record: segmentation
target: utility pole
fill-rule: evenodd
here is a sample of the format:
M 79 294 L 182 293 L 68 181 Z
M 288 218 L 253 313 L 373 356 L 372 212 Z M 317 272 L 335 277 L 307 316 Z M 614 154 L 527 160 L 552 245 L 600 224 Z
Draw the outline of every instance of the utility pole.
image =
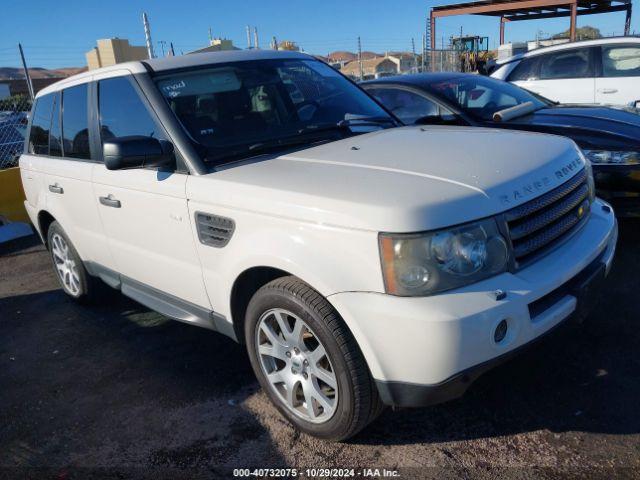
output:
M 358 45 L 358 53 L 359 73 L 359 80 L 362 81 L 364 76 L 362 59 L 361 40 L 360 36 L 359 35 L 357 39 Z
M 155 58 L 152 41 L 151 39 L 150 28 L 148 18 L 146 13 L 143 13 L 142 17 L 146 42 L 148 57 L 151 59 Z
M 254 47 L 255 49 L 259 49 L 259 43 L 258 32 L 257 27 L 254 27 Z
M 250 49 L 252 48 L 251 37 L 251 30 L 249 25 L 246 26 L 247 44 L 247 48 Z
M 172 42 L 170 42 L 170 48 L 169 52 L 170 56 L 174 57 L 175 55 L 174 47 Z
M 29 72 L 26 63 L 23 51 L 23 49 L 20 43 L 19 42 L 18 46 L 23 66 L 26 81 L 30 97 L 33 102 L 34 98 L 34 91 L 33 86 Z
M 426 47 L 426 35 L 424 32 L 422 35 L 422 48 L 421 67 L 421 71 L 425 73 L 425 67 Z

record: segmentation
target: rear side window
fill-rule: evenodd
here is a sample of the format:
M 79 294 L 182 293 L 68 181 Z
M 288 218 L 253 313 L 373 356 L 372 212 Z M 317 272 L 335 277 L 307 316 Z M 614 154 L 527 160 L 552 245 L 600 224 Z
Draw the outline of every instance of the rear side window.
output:
M 565 50 L 542 55 L 540 58 L 540 80 L 551 79 L 586 78 L 594 76 L 593 60 L 590 49 L 575 49 L 573 50 Z
M 54 96 L 52 113 L 51 118 L 51 125 L 49 137 L 49 156 L 62 157 L 62 149 L 60 115 L 61 111 L 60 106 L 60 94 L 56 93 Z
M 34 154 L 45 155 L 49 155 L 49 134 L 51 123 L 51 116 L 54 98 L 53 94 L 49 94 L 40 97 L 36 100 L 30 132 L 29 141 L 29 145 L 28 152 Z
M 64 157 L 83 159 L 90 159 L 90 155 L 88 125 L 87 84 L 83 84 L 78 86 L 69 88 L 63 90 L 63 108 L 62 117 L 63 137 Z
M 635 77 L 640 76 L 640 46 L 616 46 L 606 47 L 602 46 L 602 68 L 604 77 Z
M 114 138 L 128 136 L 149 136 L 160 139 L 165 139 L 165 135 L 160 130 L 142 101 L 134 87 L 125 76 L 99 81 L 99 108 L 101 137 L 102 141 Z

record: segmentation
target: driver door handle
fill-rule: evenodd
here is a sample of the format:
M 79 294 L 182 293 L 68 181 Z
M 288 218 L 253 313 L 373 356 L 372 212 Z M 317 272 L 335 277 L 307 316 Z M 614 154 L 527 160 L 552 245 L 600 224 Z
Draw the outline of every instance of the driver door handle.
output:
M 618 91 L 618 89 L 612 88 L 603 88 L 601 89 L 597 89 L 598 93 L 606 94 L 610 94 L 617 93 Z
M 101 204 L 108 207 L 117 208 L 121 208 L 121 202 L 118 200 L 114 198 L 112 194 L 107 195 L 106 197 L 102 196 L 98 198 Z

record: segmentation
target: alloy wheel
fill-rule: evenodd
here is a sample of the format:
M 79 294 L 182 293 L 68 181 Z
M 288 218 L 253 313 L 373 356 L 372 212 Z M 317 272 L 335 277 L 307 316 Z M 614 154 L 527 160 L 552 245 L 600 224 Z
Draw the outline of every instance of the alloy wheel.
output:
M 70 294 L 74 296 L 78 296 L 80 292 L 80 279 L 76 262 L 71 254 L 69 246 L 65 239 L 57 233 L 53 233 L 51 241 L 52 249 L 51 249 L 55 267 L 64 289 Z
M 287 409 L 302 419 L 314 423 L 324 423 L 332 417 L 336 410 L 338 398 L 338 388 L 336 374 L 325 348 L 317 336 L 303 320 L 289 311 L 282 309 L 270 309 L 261 315 L 257 323 L 256 336 L 256 351 L 261 367 L 270 387 Z

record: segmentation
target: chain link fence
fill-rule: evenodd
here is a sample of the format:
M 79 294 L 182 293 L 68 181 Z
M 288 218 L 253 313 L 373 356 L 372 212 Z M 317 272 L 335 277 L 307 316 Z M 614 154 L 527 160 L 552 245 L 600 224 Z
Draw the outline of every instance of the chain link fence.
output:
M 32 102 L 28 95 L 20 94 L 10 95 L 0 100 L 0 169 L 4 169 L 14 167 L 18 165 L 18 156 L 23 150 L 25 135 L 27 129 L 28 117 Z
M 462 59 L 459 51 L 454 50 L 431 50 L 426 52 L 425 59 L 425 72 L 462 72 L 463 68 Z

